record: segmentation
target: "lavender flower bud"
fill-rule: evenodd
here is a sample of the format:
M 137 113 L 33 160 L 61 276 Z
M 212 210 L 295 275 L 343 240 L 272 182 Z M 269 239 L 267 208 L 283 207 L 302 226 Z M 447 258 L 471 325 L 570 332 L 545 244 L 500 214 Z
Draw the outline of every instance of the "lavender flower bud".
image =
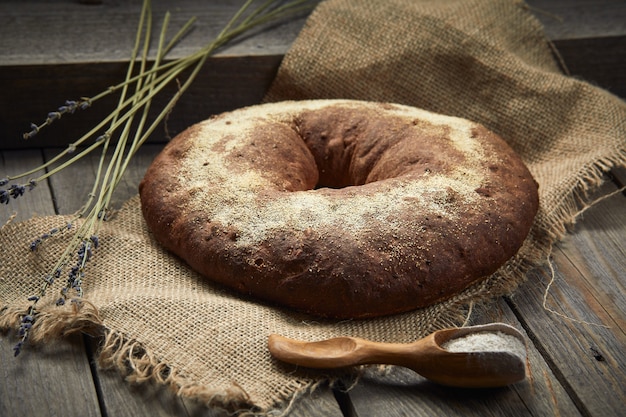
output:
M 20 327 L 18 332 L 19 336 L 24 336 L 27 332 L 32 326 L 32 324 L 30 323 L 22 323 L 20 326 Z
M 32 252 L 33 250 L 33 252 L 37 250 L 39 246 L 42 242 L 41 238 L 38 238 L 31 242 L 29 247 Z
M 91 100 L 88 98 L 83 97 L 79 103 L 78 105 L 81 110 L 85 110 L 91 106 Z
M 10 186 L 8 191 L 10 196 L 14 198 L 15 199 L 21 196 L 25 193 L 25 187 L 22 185 L 15 185 L 15 184 Z
M 32 123 L 31 122 L 30 127 L 31 131 L 23 134 L 23 138 L 27 140 L 33 137 L 39 132 L 39 128 L 36 124 Z
M 14 352 L 14 357 L 18 356 L 20 353 L 24 343 L 23 341 L 19 341 L 13 348 Z
M 58 112 L 62 114 L 67 113 L 73 114 L 75 111 L 77 107 L 77 102 L 75 101 L 70 100 L 66 100 L 65 104 L 62 106 L 58 107 Z
M 46 124 L 47 123 L 52 123 L 52 122 L 61 118 L 61 113 L 59 112 L 49 112 L 47 116 Z

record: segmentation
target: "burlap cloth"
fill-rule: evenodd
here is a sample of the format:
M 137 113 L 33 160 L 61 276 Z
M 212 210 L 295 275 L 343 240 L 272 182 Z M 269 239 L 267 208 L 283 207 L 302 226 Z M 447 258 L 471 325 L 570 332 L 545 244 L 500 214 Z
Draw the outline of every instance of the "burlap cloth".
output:
M 137 198 L 129 202 L 100 233 L 101 246 L 88 266 L 83 309 L 77 312 L 69 305 L 62 308 L 51 306 L 58 293 L 50 290 L 50 300 L 44 300 L 31 338 L 33 343 L 74 328 L 99 332 L 104 336 L 101 357 L 103 365 L 115 365 L 133 381 L 156 380 L 171 386 L 180 394 L 216 405 L 265 412 L 284 407 L 297 394 L 324 379 L 319 373 L 308 374 L 272 360 L 265 346 L 270 332 L 310 340 L 348 334 L 387 342 L 409 342 L 443 326 L 462 323 L 468 305 L 513 291 L 524 279 L 524 272 L 544 260 L 552 244 L 562 236 L 585 200 L 587 191 L 602 183 L 602 172 L 626 161 L 626 105 L 603 90 L 561 74 L 540 26 L 523 2 L 510 0 L 388 1 L 327 0 L 317 7 L 284 60 L 266 100 L 326 98 L 350 98 L 403 103 L 480 122 L 501 135 L 519 152 L 539 184 L 541 207 L 533 229 L 519 255 L 489 279 L 442 304 L 408 314 L 369 321 L 324 322 L 238 298 L 212 286 L 154 244 L 143 223 Z M 49 240 L 36 254 L 27 250 L 30 240 L 65 221 L 56 215 L 5 227 L 0 236 L 0 248 L 5 260 L 0 265 L 0 326 L 15 328 L 28 303 L 24 295 L 33 294 L 66 242 L 62 236 Z

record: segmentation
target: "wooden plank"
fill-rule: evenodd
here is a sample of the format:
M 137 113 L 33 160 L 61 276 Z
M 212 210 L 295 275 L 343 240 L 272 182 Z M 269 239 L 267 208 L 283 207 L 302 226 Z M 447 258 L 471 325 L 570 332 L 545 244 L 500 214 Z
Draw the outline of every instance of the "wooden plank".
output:
M 41 346 L 25 348 L 17 358 L 13 357 L 12 347 L 16 341 L 9 337 L 0 337 L 0 377 L 2 381 L 0 385 L 0 415 L 4 417 L 42 416 L 65 415 L 92 417 L 101 416 L 99 405 L 82 339 L 78 334 L 60 343 L 52 343 Z
M 344 415 L 331 389 L 327 385 L 322 385 L 317 389 L 310 393 L 304 394 L 297 398 L 287 414 L 288 417 L 327 417 L 343 417 Z
M 626 49 L 626 36 L 616 36 L 614 37 L 568 40 L 558 40 L 554 42 L 556 48 L 571 75 L 608 91 L 622 98 L 626 98 L 626 58 L 623 53 Z
M 580 414 L 541 356 L 540 352 L 527 340 L 529 351 L 529 377 L 524 381 L 504 388 L 492 389 L 462 389 L 439 386 L 406 369 L 394 368 L 384 377 L 374 377 L 370 371 L 347 395 L 355 416 L 361 417 L 385 415 L 390 417 L 401 416 L 476 416 L 536 416 L 551 415 L 574 416 Z M 473 320 L 473 324 L 496 322 L 508 323 L 523 332 L 522 326 L 504 300 L 500 299 L 477 315 Z
M 68 409 L 82 416 L 100 416 L 98 401 L 94 387 L 87 356 L 80 336 L 73 336 L 63 343 L 53 343 L 42 346 L 26 345 L 17 359 L 13 357 L 13 347 L 17 341 L 15 333 L 9 330 L 6 334 L 0 334 L 0 412 L 0 416 L 7 417 L 30 415 L 67 415 Z M 18 213 L 13 221 L 23 221 L 34 215 L 51 215 L 55 213 L 48 184 L 45 180 L 30 192 L 0 209 L 0 221 L 3 225 L 14 212 Z M 11 175 L 39 166 L 43 161 L 42 154 L 39 150 L 2 152 L 0 156 L 0 173 Z
M 30 218 L 34 215 L 50 215 L 55 213 L 50 191 L 46 180 L 31 191 L 27 191 L 24 195 L 16 199 L 11 199 L 10 204 L 0 206 L 0 225 L 4 225 L 7 220 L 15 215 L 12 221 L 19 222 Z M 39 150 L 27 150 L 23 151 L 6 151 L 0 152 L 0 178 L 4 178 L 17 175 L 40 166 L 43 162 L 42 152 Z M 13 181 L 9 184 L 0 188 L 7 189 L 10 184 L 23 184 L 28 182 L 30 178 L 35 178 L 45 171 L 41 170 L 31 176 Z
M 526 2 L 535 16 L 543 25 L 546 36 L 552 41 L 571 75 L 589 82 L 607 90 L 621 97 L 626 97 L 626 3 L 621 0 L 599 0 L 595 1 L 575 0 L 527 0 Z
M 34 141 L 22 141 L 22 134 L 29 129 L 30 122 L 41 123 L 50 111 L 54 111 L 67 100 L 93 96 L 124 80 L 140 13 L 140 2 L 102 3 L 96 6 L 79 5 L 73 0 L 42 5 L 30 2 L 0 2 L 0 50 L 3 56 L 0 65 L 0 89 L 9 100 L 0 100 L 0 136 L 4 138 L 3 148 L 65 146 L 93 126 L 115 107 L 117 99 L 112 97 L 96 104 L 90 109 L 72 117 L 72 123 L 61 119 L 59 129 L 42 131 Z M 214 114 L 260 102 L 274 76 L 282 58 L 304 23 L 303 15 L 266 28 L 256 30 L 238 41 L 234 41 L 208 61 L 191 88 L 180 101 L 170 120 L 170 128 L 174 134 L 193 123 Z M 200 2 L 196 0 L 185 0 L 176 3 L 170 25 L 172 32 L 194 15 L 198 18 L 191 33 L 168 55 L 169 59 L 185 56 L 195 52 L 215 37 L 227 21 L 244 2 L 237 1 Z M 157 27 L 166 11 L 173 7 L 169 1 L 153 1 L 154 26 Z M 177 86 L 173 85 L 154 102 L 154 108 L 161 108 L 174 92 Z M 151 49 L 155 48 L 158 33 L 156 29 Z M 163 136 L 156 138 L 163 143 Z
M 7 1 L 0 3 L 0 48 L 3 52 L 3 65 L 20 65 L 125 61 L 133 45 L 140 9 L 140 2 L 100 2 L 97 6 L 81 4 L 68 0 L 49 3 L 44 6 L 35 2 Z M 591 2 L 583 0 L 527 0 L 530 9 L 545 26 L 546 34 L 553 40 L 564 40 L 598 38 L 626 35 L 626 6 L 622 0 L 600 0 Z M 202 45 L 216 36 L 226 22 L 244 1 L 225 0 L 208 2 L 193 0 L 179 0 L 174 8 L 168 0 L 153 0 L 154 27 L 156 33 L 166 11 L 171 10 L 170 33 L 179 28 L 191 17 L 197 17 L 195 28 L 172 52 L 172 57 L 181 57 L 194 52 Z M 287 21 L 274 30 L 257 32 L 254 37 L 248 37 L 224 49 L 221 54 L 225 56 L 262 55 L 281 55 L 285 53 L 297 35 L 305 21 L 304 17 Z M 151 47 L 154 54 L 156 41 Z
M 10 1 L 0 2 L 0 50 L 2 54 L 2 65 L 28 65 L 95 62 L 101 63 L 126 61 L 134 45 L 142 2 L 117 2 L 103 1 L 96 5 L 89 5 L 70 0 L 42 3 L 36 2 Z M 167 10 L 171 13 L 167 40 L 190 19 L 197 18 L 193 30 L 171 51 L 170 58 L 178 58 L 194 53 L 214 39 L 228 21 L 245 2 L 241 0 L 214 0 L 209 2 L 196 0 L 179 0 L 174 3 L 168 0 L 152 0 L 153 32 L 149 57 L 155 56 L 161 24 Z M 220 56 L 282 55 L 289 47 L 304 24 L 306 13 L 297 18 L 291 18 L 272 25 L 272 30 L 255 30 L 254 36 L 246 36 L 219 51 Z
M 126 62 L 108 63 L 86 63 L 67 65 L 0 66 L 0 89 L 4 95 L 13 99 L 0 101 L 0 133 L 3 149 L 10 149 L 30 147 L 64 147 L 76 140 L 107 116 L 117 106 L 117 96 L 109 96 L 96 103 L 89 109 L 65 116 L 29 140 L 23 140 L 22 135 L 29 130 L 30 122 L 42 123 L 49 111 L 54 111 L 67 100 L 93 96 L 124 80 L 126 69 Z M 281 55 L 222 57 L 209 59 L 190 88 L 178 102 L 168 121 L 168 128 L 172 137 L 190 125 L 207 118 L 211 115 L 260 102 L 274 77 L 281 60 Z M 163 108 L 176 91 L 174 84 L 156 97 L 153 103 L 152 117 Z M 163 143 L 166 139 L 161 128 L 156 130 L 153 141 Z
M 565 40 L 598 38 L 624 35 L 626 31 L 626 3 L 622 0 L 524 0 L 530 9 L 544 26 L 546 35 L 553 40 Z
M 54 191 L 56 205 L 59 213 L 64 214 L 73 213 L 82 207 L 92 189 L 101 153 L 99 149 L 86 156 L 76 163 L 71 165 L 54 175 L 50 177 L 50 183 Z M 144 145 L 132 159 L 127 170 L 113 195 L 111 209 L 119 209 L 123 203 L 138 192 L 137 187 L 147 168 L 162 147 L 161 145 Z M 60 151 L 56 149 L 46 149 L 44 153 L 47 159 L 55 156 Z M 105 164 L 105 169 L 113 149 L 110 148 Z
M 614 167 L 611 171 L 610 173 L 613 179 L 613 182 L 619 187 L 625 187 L 626 185 L 626 167 L 622 166 L 618 167 Z
M 544 270 L 529 275 L 529 282 L 518 291 L 513 299 L 513 305 L 535 343 L 547 359 L 583 414 L 592 416 L 621 415 L 626 401 L 626 371 L 623 365 L 626 361 L 626 305 L 624 293 L 626 285 L 626 198 L 621 194 L 617 194 L 585 212 L 583 218 L 577 225 L 574 233 L 567 236 L 555 249 L 552 262 L 555 270 L 555 276 L 547 297 L 547 306 L 552 312 L 543 307 L 543 299 L 547 285 L 551 280 L 551 272 Z

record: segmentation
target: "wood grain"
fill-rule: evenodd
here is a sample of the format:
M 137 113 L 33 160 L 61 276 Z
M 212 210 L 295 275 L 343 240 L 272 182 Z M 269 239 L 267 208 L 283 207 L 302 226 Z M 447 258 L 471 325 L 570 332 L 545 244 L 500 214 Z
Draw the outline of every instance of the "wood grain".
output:
M 347 394 L 352 408 L 358 417 L 386 415 L 390 417 L 399 416 L 496 416 L 553 415 L 574 416 L 580 415 L 564 389 L 553 374 L 537 349 L 527 340 L 529 347 L 529 376 L 525 381 L 499 389 L 476 389 L 472 390 L 454 389 L 439 386 L 403 368 L 392 368 L 385 377 L 377 377 L 371 372 L 367 373 L 364 379 Z M 522 326 L 506 303 L 501 299 L 484 309 L 472 319 L 472 324 L 480 324 L 494 322 L 505 322 L 523 331 Z
M 2 65 L 15 65 L 66 64 L 90 62 L 122 62 L 128 60 L 135 41 L 142 2 L 103 1 L 96 5 L 88 5 L 70 0 L 51 2 L 0 1 L 0 50 L 2 54 Z M 214 39 L 228 21 L 245 2 L 241 0 L 213 0 L 209 2 L 194 0 L 152 0 L 153 30 L 149 55 L 155 57 L 162 22 L 166 12 L 171 12 L 167 35 L 168 40 L 191 18 L 196 18 L 193 28 L 168 56 L 172 59 L 189 55 Z M 283 55 L 305 23 L 306 12 L 299 16 L 271 24 L 272 31 L 260 28 L 223 48 L 216 54 L 222 56 Z
M 621 97 L 626 97 L 626 2 L 619 0 L 597 0 L 593 1 L 575 0 L 527 0 L 526 2 L 531 11 L 543 25 L 545 34 L 553 43 L 566 66 L 569 74 L 605 89 Z
M 114 97 L 106 98 L 86 111 L 64 118 L 54 128 L 43 131 L 33 140 L 24 142 L 21 138 L 31 122 L 42 123 L 49 111 L 54 111 L 67 100 L 93 96 L 124 80 L 140 14 L 140 2 L 103 2 L 97 5 L 78 4 L 72 0 L 42 4 L 35 2 L 0 2 L 0 91 L 11 100 L 0 100 L 0 135 L 3 149 L 42 146 L 67 146 L 114 109 L 118 100 Z M 219 51 L 208 61 L 191 88 L 179 102 L 170 119 L 169 127 L 173 136 L 187 126 L 212 115 L 259 102 L 273 79 L 282 57 L 297 35 L 305 20 L 303 15 L 257 29 Z M 230 0 L 206 2 L 187 0 L 175 2 L 175 8 L 170 1 L 156 0 L 152 4 L 154 32 L 150 54 L 153 58 L 158 38 L 158 28 L 167 10 L 171 11 L 170 34 L 174 34 L 189 18 L 198 17 L 193 29 L 168 55 L 169 60 L 194 53 L 215 37 L 230 17 L 234 15 L 243 2 Z M 161 108 L 174 93 L 177 86 L 173 85 L 155 99 L 153 108 Z M 154 136 L 156 141 L 164 142 L 164 137 L 160 132 Z
M 626 361 L 626 306 L 624 302 L 624 289 L 626 281 L 626 258 L 624 251 L 626 244 L 626 223 L 625 198 L 621 193 L 584 212 L 584 217 L 576 227 L 575 233 L 569 235 L 554 249 L 552 262 L 555 270 L 554 281 L 549 290 L 546 310 L 542 301 L 552 274 L 547 269 L 529 275 L 529 281 L 514 296 L 511 303 L 523 324 L 559 379 L 584 415 L 620 415 L 626 402 L 626 391 L 624 387 L 626 372 L 623 365 Z
M 626 13 L 626 3 L 621 0 L 524 0 L 530 9 L 544 26 L 546 34 L 550 39 L 567 40 L 597 38 L 625 35 L 626 31 L 626 21 L 623 17 Z
M 100 149 L 86 156 L 79 161 L 54 175 L 50 179 L 51 186 L 54 190 L 55 199 L 59 214 L 70 214 L 81 208 L 93 186 L 101 154 Z M 125 201 L 137 194 L 137 187 L 148 166 L 162 147 L 161 145 L 144 145 L 132 159 L 129 166 L 113 194 L 111 208 L 115 210 L 119 209 Z M 47 159 L 51 158 L 58 153 L 59 149 L 46 149 L 44 153 Z M 104 168 L 110 160 L 110 156 L 113 149 L 109 149 Z
M 40 123 L 44 121 L 48 112 L 55 110 L 67 100 L 76 100 L 83 96 L 93 96 L 124 80 L 127 66 L 125 62 L 87 63 L 54 65 L 0 66 L 0 91 L 12 100 L 0 100 L 0 148 L 7 149 L 38 147 L 66 147 L 88 131 L 110 113 L 117 105 L 117 95 L 112 95 L 94 103 L 91 108 L 65 116 L 29 140 L 24 140 L 22 136 L 28 129 L 31 122 Z M 281 55 L 220 57 L 209 59 L 190 88 L 178 102 L 168 120 L 167 127 L 171 138 L 185 128 L 212 115 L 260 102 L 275 75 L 281 60 Z M 156 97 L 152 105 L 151 121 L 156 113 L 156 109 L 162 109 L 175 93 L 176 86 L 172 85 Z M 168 136 L 162 127 L 155 131 L 150 141 L 164 143 Z
M 12 347 L 16 341 L 9 337 L 0 337 L 0 398 L 0 415 L 4 417 L 55 415 L 68 415 L 68 411 L 75 416 L 93 417 L 100 416 L 100 410 L 81 335 L 76 335 L 61 343 L 56 343 L 24 349 L 18 357 L 14 359 Z
M 626 48 L 626 35 L 611 37 L 554 41 L 555 46 L 567 68 L 570 75 L 604 89 L 622 98 L 626 98 L 626 58 L 622 55 Z
M 141 6 L 141 2 L 117 2 L 103 1 L 96 5 L 85 5 L 69 0 L 44 3 L 16 1 L 0 2 L 0 49 L 3 53 L 2 65 L 18 65 L 63 64 L 93 62 L 118 62 L 127 60 L 133 45 Z M 545 27 L 546 35 L 553 40 L 571 40 L 623 36 L 626 32 L 626 4 L 620 0 L 526 0 L 529 9 Z M 184 56 L 194 52 L 217 35 L 225 23 L 244 2 L 240 0 L 215 0 L 208 2 L 193 0 L 179 0 L 174 4 L 167 0 L 152 0 L 154 32 L 151 53 L 153 57 L 156 47 L 157 33 L 166 11 L 171 11 L 170 34 L 179 28 L 190 18 L 197 17 L 195 27 L 171 53 L 172 58 Z M 300 18 L 288 20 L 268 31 L 259 30 L 254 34 L 224 48 L 219 54 L 223 56 L 268 55 L 281 55 L 285 53 L 304 24 L 306 15 Z
M 55 214 L 55 209 L 53 204 L 50 190 L 47 181 L 44 181 L 31 191 L 27 191 L 24 195 L 16 199 L 12 199 L 8 204 L 0 206 L 0 225 L 5 224 L 11 217 L 15 216 L 12 221 L 17 222 L 25 220 L 30 218 L 34 215 L 50 215 Z M 0 178 L 4 178 L 17 175 L 28 170 L 36 168 L 42 164 L 44 160 L 41 150 L 27 150 L 25 151 L 4 151 L 0 152 Z M 13 181 L 9 184 L 22 184 L 28 182 L 29 178 L 34 178 L 42 174 L 45 171 L 41 170 L 31 176 Z
M 0 340 L 0 416 L 41 415 L 42 411 L 54 415 L 63 415 L 69 410 L 76 410 L 79 416 L 99 416 L 99 405 L 93 386 L 89 364 L 80 335 L 72 337 L 65 343 L 36 346 L 28 345 L 18 357 L 13 357 L 13 347 L 18 340 L 10 329 Z M 29 218 L 34 215 L 51 215 L 55 213 L 50 190 L 45 180 L 33 190 L 4 206 L 0 207 L 0 223 L 4 224 L 13 214 L 17 213 L 13 221 L 18 222 Z M 13 175 L 31 168 L 35 168 L 43 163 L 42 153 L 38 149 L 27 151 L 5 151 L 0 154 L 0 175 Z

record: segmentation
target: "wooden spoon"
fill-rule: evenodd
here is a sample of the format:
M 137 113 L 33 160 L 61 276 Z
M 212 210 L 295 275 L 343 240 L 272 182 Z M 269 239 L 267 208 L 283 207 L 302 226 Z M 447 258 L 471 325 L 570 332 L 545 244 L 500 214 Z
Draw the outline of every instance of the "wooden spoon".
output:
M 272 355 L 278 359 L 292 364 L 314 368 L 339 368 L 367 364 L 387 364 L 403 366 L 411 369 L 428 379 L 443 385 L 459 387 L 500 387 L 520 381 L 525 378 L 526 361 L 526 349 L 523 336 L 514 328 L 501 322 L 485 325 L 439 330 L 422 339 L 409 344 L 375 342 L 353 337 L 340 337 L 321 341 L 311 342 L 298 341 L 275 334 L 269 336 L 268 346 Z M 448 341 L 462 338 L 467 342 L 469 335 L 479 334 L 504 335 L 514 336 L 518 349 L 499 346 L 490 347 L 480 351 L 470 348 L 462 352 L 452 352 L 441 347 Z

